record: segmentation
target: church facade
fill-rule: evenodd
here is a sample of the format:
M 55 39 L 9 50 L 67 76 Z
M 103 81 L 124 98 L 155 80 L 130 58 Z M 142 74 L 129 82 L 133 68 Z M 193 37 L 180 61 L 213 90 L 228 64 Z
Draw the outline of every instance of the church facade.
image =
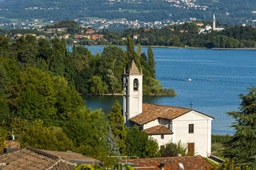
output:
M 142 71 L 139 71 L 133 60 L 130 66 L 123 74 L 123 110 L 124 120 L 127 126 L 132 126 L 136 124 L 145 132 L 151 137 L 157 141 L 159 146 L 164 145 L 169 142 L 176 143 L 180 142 L 187 145 L 188 152 L 193 155 L 200 155 L 205 157 L 210 156 L 211 152 L 211 125 L 213 117 L 209 116 L 205 114 L 192 109 L 179 107 L 167 106 L 143 103 L 143 93 L 142 82 L 143 78 Z

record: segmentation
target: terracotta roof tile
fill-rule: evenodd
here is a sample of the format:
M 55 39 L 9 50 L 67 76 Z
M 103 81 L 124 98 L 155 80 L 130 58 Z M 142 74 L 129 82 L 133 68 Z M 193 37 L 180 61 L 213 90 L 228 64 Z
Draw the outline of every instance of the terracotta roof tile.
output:
M 46 170 L 44 169 L 53 170 L 73 170 L 77 164 L 98 164 L 102 163 L 99 160 L 92 158 L 84 156 L 84 155 L 73 152 L 62 152 L 56 151 L 42 150 L 36 149 L 29 147 L 22 149 L 1 155 L 0 156 L 0 169 L 7 170 L 19 169 L 24 170 L 22 169 L 33 170 Z
M 64 158 L 64 159 L 74 163 L 86 163 L 95 164 L 99 164 L 102 162 L 98 160 L 90 157 L 85 156 L 81 154 L 70 151 L 66 152 L 55 151 L 47 150 L 40 150 L 42 151 L 50 154 L 55 155 L 59 157 Z
M 191 111 L 191 109 L 183 108 L 179 107 L 165 106 L 144 103 L 142 107 L 143 112 L 140 114 L 130 119 L 132 121 L 138 124 L 142 125 L 158 118 L 162 118 L 170 120 L 174 119 L 182 115 Z
M 43 170 L 47 169 L 52 170 L 70 170 L 75 168 L 76 164 L 74 163 L 69 162 L 57 156 L 29 147 L 23 149 L 0 155 L 0 161 L 1 169 L 6 170 L 14 170 L 12 169 L 21 170 L 25 169 L 30 170 Z
M 160 134 L 158 135 L 163 134 L 173 134 L 173 132 L 166 127 L 162 125 L 156 125 L 156 126 L 143 130 L 143 131 L 149 135 L 156 135 Z
M 185 170 L 204 170 L 212 167 L 212 165 L 206 161 L 203 157 L 199 156 L 185 156 L 181 157 L 169 157 L 153 158 L 133 159 L 125 160 L 121 161 L 121 162 L 130 164 L 135 167 L 136 170 L 143 170 L 147 169 L 152 170 L 160 170 L 159 166 L 162 162 L 164 165 L 164 170 L 180 170 L 179 165 L 179 163 L 182 163 L 184 167 Z

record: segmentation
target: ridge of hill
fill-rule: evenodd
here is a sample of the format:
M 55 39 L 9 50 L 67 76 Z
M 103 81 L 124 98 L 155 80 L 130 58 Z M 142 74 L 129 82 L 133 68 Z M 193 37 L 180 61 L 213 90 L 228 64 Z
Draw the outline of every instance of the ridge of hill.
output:
M 235 25 L 243 23 L 247 24 L 254 25 L 254 20 L 256 13 L 256 3 L 252 0 L 243 0 L 245 1 L 237 0 L 92 0 L 80 0 L 76 1 L 62 0 L 53 1 L 49 0 L 5 0 L 1 2 L 0 0 L 0 16 L 1 14 L 0 22 L 11 22 L 40 20 L 43 22 L 78 19 L 82 21 L 94 18 L 104 18 L 110 20 L 120 18 L 125 18 L 128 20 L 136 20 L 150 22 L 168 20 L 175 22 L 180 21 L 198 20 L 207 21 L 212 20 L 212 14 L 216 12 L 217 20 L 220 24 Z

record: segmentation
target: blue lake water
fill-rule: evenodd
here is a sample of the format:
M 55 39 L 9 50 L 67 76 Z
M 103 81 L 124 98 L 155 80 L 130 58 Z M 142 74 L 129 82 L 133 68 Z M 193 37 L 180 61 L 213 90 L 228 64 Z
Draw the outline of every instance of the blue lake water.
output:
M 196 110 L 214 117 L 212 128 L 212 134 L 233 134 L 234 130 L 230 127 L 234 119 L 228 116 L 226 113 L 234 110 L 239 112 L 239 106 L 241 102 L 238 96 L 240 93 L 247 94 L 247 89 L 252 86 L 256 86 L 256 51 L 252 50 L 221 50 L 199 49 L 193 49 L 153 48 L 155 57 L 157 78 L 165 88 L 173 88 L 178 95 L 174 97 L 144 97 L 143 102 L 152 103 L 162 105 L 177 106 L 190 108 L 192 103 L 192 108 Z M 94 109 L 101 108 L 107 113 L 111 108 L 115 100 L 119 100 L 122 104 L 122 97 L 109 96 L 107 97 L 85 97 L 87 107 Z M 103 47 L 97 46 L 89 46 L 87 47 L 94 55 L 97 51 L 102 53 Z M 189 78 L 193 81 L 188 81 Z

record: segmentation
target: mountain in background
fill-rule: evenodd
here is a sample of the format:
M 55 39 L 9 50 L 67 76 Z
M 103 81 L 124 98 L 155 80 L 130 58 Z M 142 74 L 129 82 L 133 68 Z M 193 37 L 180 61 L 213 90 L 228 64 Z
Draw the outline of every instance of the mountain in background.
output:
M 223 25 L 236 25 L 244 23 L 245 24 L 254 25 L 254 21 L 256 21 L 256 3 L 252 0 L 172 0 L 72 0 L 24 0 L 0 0 L 0 23 L 9 22 L 18 22 L 39 21 L 43 23 L 53 21 L 68 20 L 72 20 L 76 19 L 81 21 L 85 21 L 91 19 L 104 18 L 109 20 L 121 18 L 125 18 L 128 20 L 135 20 L 149 22 L 168 20 L 173 22 L 180 21 L 190 21 L 197 20 L 206 21 L 212 20 L 213 13 L 215 13 L 217 21 Z

